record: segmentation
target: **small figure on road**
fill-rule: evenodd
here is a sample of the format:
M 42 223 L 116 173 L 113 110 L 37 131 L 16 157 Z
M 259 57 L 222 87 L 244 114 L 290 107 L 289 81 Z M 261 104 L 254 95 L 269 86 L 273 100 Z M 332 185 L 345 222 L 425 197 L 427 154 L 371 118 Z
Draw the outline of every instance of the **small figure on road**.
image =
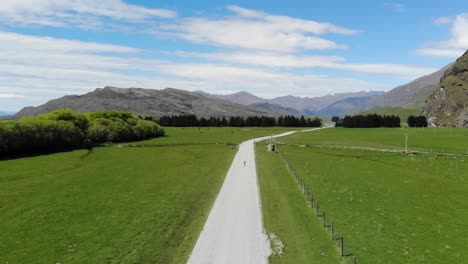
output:
M 246 161 L 244 161 L 244 167 L 246 165 Z

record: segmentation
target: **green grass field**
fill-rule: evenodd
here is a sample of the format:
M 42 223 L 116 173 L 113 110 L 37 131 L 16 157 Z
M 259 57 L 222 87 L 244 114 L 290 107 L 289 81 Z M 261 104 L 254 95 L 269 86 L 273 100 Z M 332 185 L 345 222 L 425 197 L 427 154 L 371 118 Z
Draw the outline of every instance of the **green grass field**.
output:
M 280 141 L 293 144 L 306 144 L 336 146 L 351 146 L 380 148 L 405 149 L 405 134 L 408 134 L 408 147 L 409 151 L 413 150 L 464 154 L 468 154 L 468 129 L 458 128 L 371 128 L 335 128 L 331 129 L 320 130 L 312 133 L 300 133 L 284 138 L 279 139 Z
M 320 204 L 320 209 L 326 211 L 328 219 L 334 222 L 339 235 L 344 235 L 346 252 L 356 254 L 361 263 L 468 263 L 468 238 L 465 233 L 468 228 L 468 201 L 466 197 L 468 190 L 468 156 L 440 156 L 428 154 L 404 155 L 406 154 L 363 150 L 337 149 L 320 147 L 282 146 L 281 149 L 299 174 L 313 191 Z M 397 139 L 402 137 L 399 129 L 342 129 L 328 129 L 319 131 L 304 133 L 282 138 L 281 141 L 311 144 L 356 145 L 386 147 L 398 147 Z M 421 149 L 429 147 L 442 151 L 454 153 L 465 153 L 467 141 L 467 130 L 460 129 L 452 131 L 452 138 L 447 134 L 449 129 L 437 129 L 438 136 L 427 143 L 423 139 L 416 141 Z M 268 213 L 268 202 L 264 201 L 265 219 L 268 215 L 274 219 L 265 220 L 268 229 L 268 221 L 278 221 L 281 226 L 295 225 L 295 220 L 290 217 L 292 213 L 278 210 L 278 215 Z M 263 169 L 262 173 L 279 181 L 284 173 L 276 173 L 280 169 L 264 158 L 259 158 L 259 168 Z M 417 135 L 431 139 L 431 129 L 415 129 L 407 131 L 414 139 Z M 281 192 L 286 193 L 293 192 L 300 193 L 297 187 L 293 186 L 294 180 L 290 177 L 289 184 L 283 183 Z M 286 230 L 284 237 L 294 236 L 294 230 Z M 264 183 L 261 188 L 274 189 Z M 289 214 L 288 218 L 281 214 Z
M 322 226 L 323 225 L 314 214 L 312 210 L 307 203 L 305 198 L 299 190 L 297 185 L 293 180 L 277 153 L 266 153 L 266 145 L 260 144 L 256 149 L 257 168 L 262 199 L 262 208 L 265 227 L 267 232 L 275 234 L 282 242 L 285 247 L 281 255 L 274 255 L 270 257 L 270 263 L 295 263 L 299 264 L 304 263 L 317 263 L 321 264 L 334 263 L 340 263 L 339 252 Z
M 246 139 L 291 130 L 287 128 L 260 129 L 256 128 L 166 128 L 167 137 L 140 142 L 128 143 L 132 145 L 145 145 L 145 147 L 124 147 L 120 144 L 96 148 L 88 155 L 82 150 L 4 161 L 0 161 L 0 263 L 87 263 L 91 260 L 95 263 L 181 263 L 185 262 L 195 243 L 225 176 L 236 150 L 226 143 L 238 143 Z
M 307 129 L 305 128 L 295 128 L 273 127 L 260 128 L 258 127 L 254 128 L 244 127 L 235 128 L 231 127 L 207 127 L 203 128 L 191 127 L 183 127 L 179 128 L 171 127 L 164 127 L 167 136 L 156 139 L 132 143 L 131 144 L 143 145 L 148 144 L 227 144 L 231 143 L 236 144 L 240 143 L 246 140 L 252 139 L 257 137 L 266 136 L 274 134 L 278 134 L 289 131 L 297 131 Z

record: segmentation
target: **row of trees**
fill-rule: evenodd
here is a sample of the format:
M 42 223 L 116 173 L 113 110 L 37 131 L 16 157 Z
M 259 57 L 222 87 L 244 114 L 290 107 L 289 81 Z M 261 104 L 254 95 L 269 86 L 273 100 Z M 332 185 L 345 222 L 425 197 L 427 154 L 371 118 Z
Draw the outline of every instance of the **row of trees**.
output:
M 318 118 L 306 118 L 303 116 L 299 117 L 293 116 L 281 116 L 277 118 L 268 116 L 251 116 L 246 118 L 239 116 L 229 117 L 231 118 L 222 117 L 198 118 L 194 115 L 176 115 L 172 116 L 164 116 L 159 119 L 158 122 L 161 126 L 174 127 L 271 127 L 275 126 L 292 127 L 319 127 L 322 125 L 322 121 Z
M 400 127 L 400 120 L 399 116 L 391 115 L 386 115 L 382 116 L 377 114 L 369 114 L 367 115 L 362 115 L 346 116 L 342 119 L 339 119 L 335 124 L 336 127 L 355 128 L 364 128 L 385 127 Z
M 52 152 L 78 148 L 90 148 L 96 144 L 107 142 L 135 141 L 164 135 L 164 132 L 159 125 L 154 122 L 141 119 L 131 113 L 118 111 L 106 111 L 82 114 L 75 113 L 71 110 L 67 109 L 33 117 L 29 117 L 13 121 L 0 121 L 0 157 L 47 152 Z
M 407 123 L 409 127 L 427 127 L 428 125 L 428 124 L 427 120 L 425 116 L 418 116 L 410 115 L 407 120 Z

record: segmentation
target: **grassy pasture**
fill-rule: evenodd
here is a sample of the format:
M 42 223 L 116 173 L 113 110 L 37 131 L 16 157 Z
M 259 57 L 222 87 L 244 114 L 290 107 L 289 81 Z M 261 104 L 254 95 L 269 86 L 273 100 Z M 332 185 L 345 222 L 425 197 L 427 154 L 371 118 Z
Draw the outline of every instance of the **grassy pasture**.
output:
M 334 149 L 320 147 L 282 146 L 281 149 L 298 173 L 312 190 L 320 203 L 320 208 L 326 211 L 328 219 L 334 222 L 339 234 L 345 237 L 346 252 L 355 254 L 364 263 L 468 263 L 468 256 L 466 231 L 468 230 L 468 201 L 466 197 L 468 190 L 468 156 L 439 156 L 427 154 L 405 155 L 401 153 L 393 153 L 362 150 Z M 397 129 L 347 129 L 327 129 L 281 138 L 282 141 L 310 144 L 356 145 L 386 147 L 397 146 L 395 138 L 400 138 L 402 132 Z M 463 153 L 466 145 L 467 130 L 454 129 L 450 138 L 448 129 L 438 129 L 439 141 L 432 140 L 427 146 L 423 140 L 419 141 L 421 150 L 430 147 L 446 152 Z M 279 167 L 259 155 L 259 168 L 263 168 L 263 174 L 278 181 L 285 173 L 276 173 Z M 278 215 L 270 214 L 270 219 L 266 219 L 265 223 L 278 221 L 281 226 L 294 225 L 294 220 L 281 215 L 286 211 L 278 210 Z M 409 129 L 409 134 L 430 137 L 431 129 Z M 299 191 L 297 187 L 283 184 L 281 192 L 285 193 Z M 295 231 L 285 229 L 284 237 L 293 236 Z M 264 200 L 265 219 L 268 215 L 268 206 Z M 294 183 L 293 177 L 289 176 L 289 182 Z M 263 188 L 274 189 L 264 184 Z M 307 221 L 313 222 L 315 215 Z M 262 189 L 262 193 L 269 191 Z
M 258 127 L 253 128 L 247 127 L 240 127 L 236 128 L 232 127 L 206 127 L 202 128 L 194 127 L 164 127 L 167 136 L 162 137 L 155 140 L 151 140 L 136 142 L 135 144 L 141 145 L 150 144 L 196 144 L 225 144 L 232 143 L 237 144 L 250 139 L 274 134 L 278 134 L 289 131 L 297 131 L 307 129 L 305 128 L 300 128 L 268 127 L 264 128 Z
M 305 198 L 299 190 L 297 185 L 291 177 L 278 154 L 265 152 L 267 148 L 265 144 L 260 143 L 256 148 L 256 152 L 257 168 L 261 193 L 264 224 L 267 232 L 275 234 L 280 239 L 284 246 L 282 254 L 270 256 L 270 263 L 287 263 L 308 264 L 315 263 L 319 264 L 336 263 L 340 263 L 339 252 L 311 208 L 309 208 Z
M 139 142 L 132 142 L 131 145 L 148 145 L 144 147 L 124 147 L 117 145 L 96 148 L 89 155 L 83 150 L 4 161 L 0 161 L 0 263 L 107 263 L 181 263 L 185 262 L 202 228 L 236 150 L 225 143 L 238 143 L 246 139 L 289 130 L 288 128 L 259 129 L 255 128 L 166 128 L 167 137 Z M 219 143 L 200 145 L 174 145 L 186 143 Z M 170 144 L 162 147 L 157 144 Z
M 311 133 L 298 133 L 294 135 L 280 139 L 280 141 L 293 144 L 306 144 L 336 146 L 352 146 L 382 148 L 401 149 L 405 149 L 405 134 L 408 134 L 408 150 L 415 150 L 464 154 L 468 154 L 468 129 L 458 128 L 363 128 L 334 128 L 332 129 L 319 130 Z

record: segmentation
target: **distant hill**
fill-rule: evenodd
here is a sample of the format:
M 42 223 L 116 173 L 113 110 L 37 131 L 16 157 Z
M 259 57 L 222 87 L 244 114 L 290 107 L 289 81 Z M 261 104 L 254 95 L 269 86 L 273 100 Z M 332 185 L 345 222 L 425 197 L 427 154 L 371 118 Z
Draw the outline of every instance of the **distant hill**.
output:
M 244 92 L 239 92 L 227 95 L 216 95 L 216 96 L 226 100 L 228 100 L 232 102 L 241 104 L 246 105 L 251 105 L 253 104 L 266 102 L 268 100 L 259 97 L 247 92 L 243 91 Z
M 252 107 L 258 110 L 264 111 L 276 116 L 282 116 L 289 115 L 298 116 L 304 114 L 299 111 L 291 108 L 284 107 L 280 105 L 276 104 L 272 104 L 267 102 L 258 102 L 260 103 L 256 103 L 249 105 Z
M 282 111 L 286 110 L 292 114 L 299 115 L 316 115 L 321 114 L 326 115 L 325 113 L 333 115 L 336 112 L 340 112 L 339 108 L 351 108 L 360 106 L 360 102 L 366 102 L 372 98 L 385 93 L 380 91 L 359 91 L 361 92 L 331 94 L 319 97 L 300 97 L 291 95 L 273 98 L 274 99 L 267 99 L 259 97 L 247 92 L 240 92 L 228 95 L 212 95 L 214 96 L 228 100 L 237 103 L 252 106 L 261 110 L 269 109 L 273 112 L 277 112 L 281 110 L 277 107 L 283 107 Z M 336 105 L 337 110 L 330 109 L 329 112 L 326 108 L 340 101 L 352 98 L 360 98 L 362 99 L 351 100 L 347 102 L 343 101 L 342 106 Z M 275 104 L 275 108 L 271 107 Z M 324 110 L 323 113 L 320 111 Z
M 0 118 L 8 118 L 13 115 L 15 114 L 15 112 L 7 111 L 0 111 Z
M 361 92 L 331 94 L 319 97 L 305 97 L 289 96 L 279 97 L 269 100 L 269 102 L 278 104 L 283 106 L 292 108 L 298 110 L 307 114 L 316 114 L 320 112 L 320 111 L 337 102 L 348 98 L 365 97 L 371 97 L 378 96 L 384 93 L 380 91 L 359 91 Z
M 374 98 L 376 96 L 372 94 L 368 96 L 358 97 L 351 97 L 340 100 L 318 111 L 317 114 L 327 116 L 337 116 L 352 112 L 356 109 L 360 107 L 368 102 Z
M 71 95 L 52 100 L 42 105 L 35 107 L 25 107 L 12 117 L 17 118 L 36 115 L 46 113 L 57 109 L 70 108 L 77 112 L 87 112 L 105 110 L 120 110 L 132 112 L 138 115 L 158 117 L 165 115 L 194 114 L 201 117 L 218 116 L 241 116 L 268 115 L 268 112 L 261 111 L 249 106 L 242 105 L 208 95 L 170 88 L 161 90 L 151 89 L 104 87 L 83 95 Z
M 269 99 L 265 99 L 246 92 L 240 92 L 228 95 L 219 95 L 198 91 L 193 92 L 171 88 L 160 90 L 152 89 L 105 87 L 83 95 L 70 95 L 55 99 L 36 107 L 26 107 L 13 116 L 13 118 L 43 114 L 57 109 L 70 108 L 77 112 L 87 112 L 105 110 L 118 110 L 129 111 L 138 115 L 158 117 L 165 115 L 194 114 L 198 116 L 243 116 L 268 115 L 272 116 L 285 115 L 319 115 L 323 116 L 339 114 L 358 107 L 369 100 L 384 93 L 377 91 L 365 91 L 350 93 L 331 94 L 320 97 L 308 97 L 286 96 Z
M 381 109 L 385 108 L 390 109 L 396 109 L 398 108 L 415 111 L 419 111 L 428 97 L 437 90 L 441 78 L 446 70 L 451 67 L 452 63 L 431 74 L 419 78 L 404 85 L 399 86 L 381 95 L 374 98 L 362 106 L 361 111 L 372 112 L 373 107 Z
M 430 125 L 437 126 L 451 126 L 468 127 L 468 50 L 447 70 L 445 72 L 436 91 L 432 93 L 426 102 L 421 113 L 427 117 Z

